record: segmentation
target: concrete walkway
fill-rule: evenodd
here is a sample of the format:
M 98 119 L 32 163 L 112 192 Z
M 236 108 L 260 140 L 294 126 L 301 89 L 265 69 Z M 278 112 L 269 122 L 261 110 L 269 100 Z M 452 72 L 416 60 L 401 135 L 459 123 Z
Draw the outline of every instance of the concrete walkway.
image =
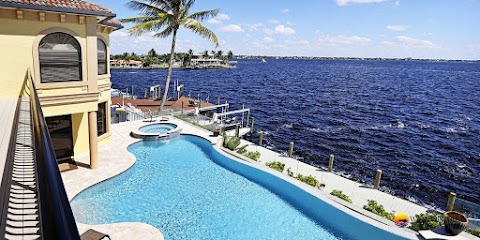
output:
M 247 151 L 257 151 L 261 153 L 259 163 L 264 164 L 268 162 L 277 161 L 284 163 L 285 167 L 284 174 L 288 176 L 287 169 L 294 173 L 294 177 L 299 173 L 306 176 L 311 175 L 315 177 L 322 185 L 322 182 L 326 186 L 318 190 L 329 196 L 332 190 L 340 190 L 345 194 L 350 197 L 354 206 L 361 208 L 366 204 L 369 199 L 374 200 L 383 205 L 386 211 L 394 211 L 397 213 L 405 213 L 410 216 L 414 216 L 416 214 L 425 213 L 428 209 L 411 202 L 371 188 L 370 186 L 365 186 L 365 185 L 317 168 L 307 164 L 285 156 L 247 141 L 242 141 L 241 145 L 248 144 Z

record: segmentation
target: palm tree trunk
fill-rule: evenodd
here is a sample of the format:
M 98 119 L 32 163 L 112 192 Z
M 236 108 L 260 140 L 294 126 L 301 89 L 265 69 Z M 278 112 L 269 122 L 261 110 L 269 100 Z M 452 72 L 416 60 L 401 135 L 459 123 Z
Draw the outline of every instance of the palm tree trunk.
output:
M 173 33 L 172 44 L 171 49 L 171 53 L 169 61 L 169 65 L 167 75 L 164 91 L 160 107 L 160 112 L 163 112 L 164 105 L 166 101 L 168 93 L 170 81 L 173 70 L 173 62 L 175 50 L 176 40 L 177 30 L 179 29 L 175 29 Z

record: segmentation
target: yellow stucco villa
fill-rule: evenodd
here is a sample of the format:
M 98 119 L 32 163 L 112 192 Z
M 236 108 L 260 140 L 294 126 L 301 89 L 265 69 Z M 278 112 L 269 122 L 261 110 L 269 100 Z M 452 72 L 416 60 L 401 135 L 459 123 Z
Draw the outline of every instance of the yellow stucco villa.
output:
M 84 1 L 77 0 L 61 1 L 52 0 L 46 1 L 24 1 L 0 0 L 0 73 L 0 97 L 19 96 L 27 71 L 31 71 L 55 150 L 58 162 L 68 161 L 81 154 L 90 152 L 91 161 L 89 166 L 94 169 L 97 164 L 97 146 L 108 140 L 110 135 L 110 92 L 111 88 L 109 58 L 109 33 L 122 27 L 120 23 L 111 19 L 116 15 L 109 10 L 97 5 Z
M 98 146 L 108 141 L 111 135 L 110 122 L 111 88 L 109 58 L 110 33 L 123 27 L 120 22 L 113 20 L 115 16 L 110 10 L 85 0 L 0 0 L 0 239 L 101 239 L 106 235 L 90 230 L 80 236 L 68 199 L 63 181 L 59 170 L 75 165 L 75 158 L 81 154 L 89 154 L 90 163 L 85 166 L 94 169 L 98 166 Z

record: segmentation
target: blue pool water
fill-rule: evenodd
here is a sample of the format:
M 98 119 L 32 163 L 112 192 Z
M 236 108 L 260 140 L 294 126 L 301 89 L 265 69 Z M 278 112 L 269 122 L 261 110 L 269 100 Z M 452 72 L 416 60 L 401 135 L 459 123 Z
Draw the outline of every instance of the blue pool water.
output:
M 177 126 L 174 124 L 162 123 L 158 123 L 160 124 L 153 124 L 149 125 L 139 128 L 139 131 L 146 133 L 154 133 L 165 134 L 169 131 L 175 129 Z
M 165 142 L 142 142 L 132 145 L 129 149 L 137 158 L 135 165 L 126 172 L 112 179 L 96 185 L 86 190 L 73 199 L 71 204 L 76 220 L 82 223 L 93 224 L 101 224 L 123 222 L 142 222 L 147 223 L 159 229 L 167 240 L 174 239 L 357 239 L 403 239 L 355 219 L 323 202 L 295 186 L 279 178 L 231 159 L 215 150 L 209 142 L 204 139 L 192 136 L 181 136 Z

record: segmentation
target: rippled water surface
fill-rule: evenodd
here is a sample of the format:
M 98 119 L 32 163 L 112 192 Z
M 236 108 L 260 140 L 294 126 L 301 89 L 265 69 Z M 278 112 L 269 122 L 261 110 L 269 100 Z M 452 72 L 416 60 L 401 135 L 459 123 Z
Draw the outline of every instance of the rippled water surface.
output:
M 256 130 L 266 131 L 265 145 L 279 151 L 287 151 L 289 141 L 295 142 L 295 153 L 302 161 L 321 167 L 327 166 L 329 154 L 335 154 L 335 171 L 352 179 L 368 183 L 373 181 L 376 169 L 383 169 L 382 184 L 384 190 L 426 204 L 433 204 L 444 208 L 449 191 L 454 191 L 470 201 L 480 202 L 480 63 L 455 62 L 379 61 L 339 61 L 271 60 L 264 64 L 257 60 L 240 60 L 236 69 L 205 70 L 175 70 L 172 78 L 186 85 L 186 95 L 191 91 L 192 96 L 204 99 L 209 95 L 211 101 L 216 102 L 217 97 L 225 98 L 233 105 L 230 109 L 240 108 L 242 103 L 252 109 Z M 123 89 L 135 85 L 135 93 L 143 93 L 144 88 L 157 84 L 164 84 L 166 70 L 112 70 L 113 88 Z

